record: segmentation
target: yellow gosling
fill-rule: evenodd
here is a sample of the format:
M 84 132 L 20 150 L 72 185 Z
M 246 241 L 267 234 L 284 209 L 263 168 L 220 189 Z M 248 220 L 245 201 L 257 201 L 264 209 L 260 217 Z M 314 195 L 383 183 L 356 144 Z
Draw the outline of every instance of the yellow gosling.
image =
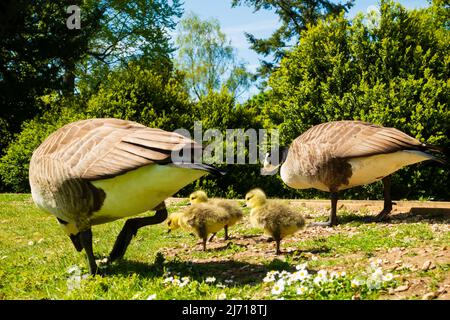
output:
M 227 215 L 227 219 L 226 224 L 224 227 L 225 235 L 224 239 L 227 240 L 229 239 L 228 228 L 234 226 L 237 222 L 241 220 L 243 216 L 243 213 L 240 207 L 237 203 L 231 201 L 221 200 L 210 200 L 205 192 L 201 190 L 192 193 L 189 197 L 190 203 L 192 204 L 207 203 L 216 207 L 222 208 L 226 211 Z M 211 241 L 215 235 L 214 233 L 209 240 Z
M 264 229 L 265 233 L 272 237 L 276 242 L 276 254 L 280 254 L 280 243 L 282 239 L 289 235 L 293 234 L 305 226 L 305 218 L 299 213 L 294 211 L 286 205 L 280 202 L 268 201 L 264 192 L 260 189 L 254 189 L 247 193 L 245 198 L 247 206 L 251 209 L 250 214 L 250 221 L 253 226 Z
M 203 250 L 206 251 L 206 243 L 208 235 L 212 233 L 214 234 L 223 228 L 227 222 L 227 212 L 222 208 L 205 203 L 189 205 L 182 213 L 178 221 L 180 226 L 184 229 L 192 232 L 202 239 L 203 243 Z

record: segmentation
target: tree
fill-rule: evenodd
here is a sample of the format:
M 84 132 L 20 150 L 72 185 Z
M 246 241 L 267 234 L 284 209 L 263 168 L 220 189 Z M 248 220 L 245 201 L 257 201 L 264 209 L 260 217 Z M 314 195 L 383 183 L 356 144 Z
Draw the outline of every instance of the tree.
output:
M 13 134 L 18 132 L 23 121 L 31 118 L 40 112 L 36 108 L 35 98 L 51 90 L 57 90 L 69 92 L 73 89 L 68 77 L 69 67 L 82 59 L 88 50 L 89 42 L 100 27 L 99 20 L 102 13 L 101 9 L 96 5 L 85 2 L 80 6 L 83 11 L 83 28 L 70 30 L 66 26 L 67 13 L 66 8 L 73 2 L 68 0 L 49 1 L 39 0 L 35 1 L 17 0 L 5 0 L 0 5 L 0 18 L 1 22 L 0 33 L 0 119 L 7 127 L 7 131 Z M 0 145 L 0 155 L 2 150 L 5 145 Z
M 184 72 L 186 83 L 192 95 L 199 100 L 210 92 L 219 90 L 224 86 L 231 92 L 233 96 L 239 96 L 243 91 L 249 87 L 250 74 L 246 71 L 244 63 L 236 61 L 236 52 L 224 33 L 220 30 L 220 26 L 218 20 L 210 20 L 202 21 L 197 15 L 191 14 L 180 20 L 176 42 L 178 49 L 178 56 L 177 60 L 178 68 Z
M 101 18 L 101 27 L 92 40 L 88 52 L 88 59 L 78 66 L 77 76 L 79 77 L 80 90 L 95 90 L 104 78 L 106 78 L 110 70 L 122 66 L 126 66 L 129 62 L 133 61 L 156 71 L 160 74 L 169 77 L 172 70 L 172 64 L 171 55 L 174 50 L 170 43 L 170 38 L 168 31 L 173 30 L 176 26 L 175 18 L 181 17 L 182 11 L 180 0 L 167 1 L 163 0 L 108 0 L 101 1 L 104 12 Z
M 243 5 L 253 7 L 255 12 L 262 9 L 269 10 L 274 10 L 281 20 L 282 24 L 268 39 L 258 39 L 252 35 L 246 32 L 246 36 L 251 45 L 251 48 L 256 52 L 266 57 L 273 54 L 273 61 L 262 61 L 262 65 L 259 70 L 260 74 L 267 75 L 280 60 L 284 57 L 286 50 L 290 48 L 291 44 L 296 44 L 302 31 L 308 28 L 308 25 L 314 25 L 321 19 L 327 16 L 339 14 L 342 10 L 346 11 L 353 6 L 353 0 L 349 0 L 343 4 L 337 4 L 332 1 L 326 0 L 232 0 L 232 7 Z
M 96 91 L 112 69 L 127 65 L 131 60 L 164 75 L 167 80 L 172 72 L 171 54 L 173 50 L 169 42 L 168 30 L 175 28 L 174 18 L 182 16 L 181 4 L 179 0 L 169 2 L 161 0 L 91 0 L 79 1 L 63 0 L 47 1 L 7 0 L 0 3 L 0 95 L 0 155 L 11 140 L 20 130 L 23 122 L 43 113 L 39 108 L 38 97 L 53 91 L 69 97 L 77 92 L 86 98 Z M 69 29 L 66 24 L 69 15 L 66 11 L 69 6 L 78 3 L 81 13 L 81 29 Z

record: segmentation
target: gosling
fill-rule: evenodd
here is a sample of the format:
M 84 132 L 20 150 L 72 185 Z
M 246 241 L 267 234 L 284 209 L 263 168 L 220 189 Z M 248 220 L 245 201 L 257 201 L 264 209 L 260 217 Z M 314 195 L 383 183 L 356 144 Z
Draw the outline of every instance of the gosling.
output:
M 181 217 L 183 213 L 182 211 L 178 211 L 171 214 L 166 221 L 168 229 L 167 233 L 171 233 L 170 232 L 179 228 L 180 228 L 180 217 Z
M 251 209 L 250 214 L 250 221 L 253 226 L 264 229 L 265 233 L 272 237 L 276 242 L 276 255 L 281 254 L 280 245 L 281 240 L 287 236 L 293 234 L 305 226 L 305 220 L 302 215 L 290 209 L 287 205 L 277 202 L 267 201 L 265 193 L 260 189 L 254 189 L 247 193 L 245 198 L 247 206 Z
M 241 220 L 243 216 L 243 213 L 241 209 L 236 203 L 228 201 L 222 200 L 209 200 L 207 194 L 203 191 L 200 190 L 193 193 L 189 196 L 190 204 L 208 203 L 216 207 L 222 208 L 226 211 L 227 215 L 227 222 L 224 228 L 224 240 L 229 240 L 228 228 L 234 226 L 237 222 Z M 214 238 L 215 234 L 214 232 L 209 241 L 210 241 Z
M 228 221 L 228 214 L 223 208 L 204 203 L 200 203 L 198 204 L 190 205 L 183 211 L 178 220 L 180 227 L 187 231 L 193 232 L 197 236 L 202 239 L 203 249 L 205 252 L 208 235 L 216 233 L 226 225 Z

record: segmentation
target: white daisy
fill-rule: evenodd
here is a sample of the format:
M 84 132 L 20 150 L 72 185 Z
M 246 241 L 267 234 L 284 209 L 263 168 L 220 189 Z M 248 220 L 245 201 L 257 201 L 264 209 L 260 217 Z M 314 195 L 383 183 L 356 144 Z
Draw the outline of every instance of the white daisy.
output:
M 351 283 L 351 287 L 354 288 L 361 286 L 363 284 L 361 280 L 357 279 L 352 279 Z
M 156 294 L 152 294 L 148 296 L 147 299 L 148 300 L 152 300 L 156 299 L 157 294 L 156 296 Z
M 383 276 L 383 281 L 387 282 L 393 280 L 393 274 L 391 273 L 389 273 Z
M 273 295 L 278 295 L 282 293 L 284 291 L 285 287 L 285 283 L 283 279 L 279 279 L 274 285 L 271 292 L 272 292 Z
M 205 280 L 206 283 L 214 283 L 216 280 L 216 278 L 214 277 L 207 277 Z
M 221 293 L 220 295 L 219 293 L 218 300 L 226 300 L 226 294 L 225 293 Z
M 275 279 L 274 275 L 271 274 L 267 274 L 263 280 L 263 282 L 265 282 L 266 283 L 275 281 Z
M 296 291 L 298 295 L 302 295 L 308 292 L 308 288 L 304 286 L 299 286 L 301 287 L 298 287 Z
M 307 263 L 302 263 L 304 264 L 300 264 L 296 266 L 296 270 L 302 270 L 306 269 L 307 265 Z

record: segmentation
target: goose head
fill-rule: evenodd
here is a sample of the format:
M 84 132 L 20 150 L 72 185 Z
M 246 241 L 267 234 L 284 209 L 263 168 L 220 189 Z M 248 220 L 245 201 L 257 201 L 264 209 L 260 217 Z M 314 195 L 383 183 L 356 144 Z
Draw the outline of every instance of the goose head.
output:
M 277 152 L 273 153 L 266 153 L 266 155 L 263 163 L 263 167 L 261 170 L 261 174 L 264 175 L 272 175 L 276 174 L 279 168 L 286 160 L 288 153 L 289 149 L 288 147 L 284 147 L 280 149 L 276 149 Z
M 189 196 L 189 200 L 191 205 L 193 204 L 204 203 L 208 201 L 208 197 L 206 193 L 203 191 L 200 190 L 193 193 Z
M 246 205 L 248 207 L 252 209 L 255 208 L 259 207 L 265 204 L 266 202 L 266 196 L 264 192 L 260 189 L 253 189 L 247 193 L 245 197 Z

